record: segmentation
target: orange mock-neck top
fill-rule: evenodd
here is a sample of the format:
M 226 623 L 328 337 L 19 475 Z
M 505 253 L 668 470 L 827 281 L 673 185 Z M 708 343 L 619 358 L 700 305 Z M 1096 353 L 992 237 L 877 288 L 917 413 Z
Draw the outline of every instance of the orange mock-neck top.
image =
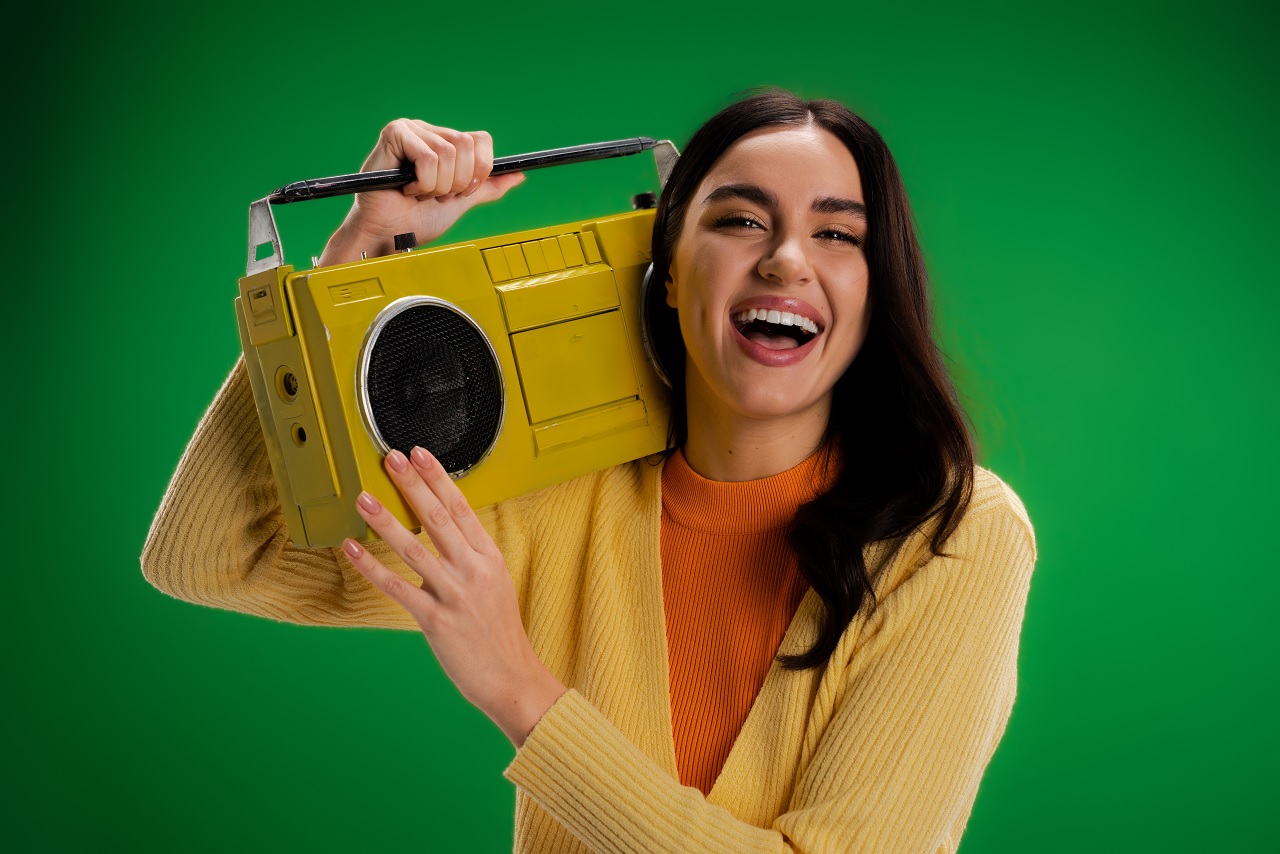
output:
M 838 467 L 830 455 L 820 450 L 790 470 L 766 478 L 743 482 L 712 482 L 692 471 L 680 450 L 667 461 L 662 473 L 661 557 L 673 732 L 681 783 L 710 793 L 771 666 L 784 635 L 808 587 L 787 540 L 796 510 L 830 487 Z

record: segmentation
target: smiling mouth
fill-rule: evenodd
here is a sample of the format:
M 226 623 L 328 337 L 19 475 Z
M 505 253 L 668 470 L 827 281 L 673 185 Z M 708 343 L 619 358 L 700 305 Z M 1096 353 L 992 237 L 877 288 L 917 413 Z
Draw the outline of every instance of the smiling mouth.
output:
M 801 315 L 776 310 L 751 309 L 732 315 L 732 320 L 739 333 L 749 340 L 761 346 L 775 350 L 795 349 L 811 341 L 820 331 L 816 322 Z

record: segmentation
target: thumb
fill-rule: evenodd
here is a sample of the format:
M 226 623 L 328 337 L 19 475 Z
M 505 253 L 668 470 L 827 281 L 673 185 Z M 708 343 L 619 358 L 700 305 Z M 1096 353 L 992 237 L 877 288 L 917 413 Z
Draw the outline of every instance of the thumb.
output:
M 473 205 L 486 203 L 495 201 L 503 197 L 508 191 L 521 184 L 527 179 L 523 171 L 491 177 L 478 187 L 476 191 L 470 199 Z

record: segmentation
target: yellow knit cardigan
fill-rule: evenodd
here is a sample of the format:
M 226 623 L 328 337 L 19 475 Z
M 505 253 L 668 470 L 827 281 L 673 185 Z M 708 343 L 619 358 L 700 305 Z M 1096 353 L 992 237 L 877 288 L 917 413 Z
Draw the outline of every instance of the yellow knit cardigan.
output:
M 879 607 L 852 620 L 825 668 L 795 672 L 773 665 L 710 795 L 679 785 L 672 735 L 660 565 L 661 468 L 637 461 L 478 511 L 505 557 L 518 592 L 525 627 L 538 656 L 570 689 L 540 721 L 505 773 L 517 787 L 516 851 L 529 852 L 805 851 L 910 852 L 955 851 L 970 813 L 982 775 L 1005 728 L 1015 696 L 1018 640 L 1036 549 L 1023 504 L 995 475 L 978 468 L 972 503 L 941 558 L 931 555 L 925 530 L 867 550 Z M 411 619 L 356 572 L 340 549 L 299 550 L 289 544 L 243 363 L 239 363 L 196 430 L 156 515 L 142 557 L 143 572 L 156 587 L 185 600 L 297 623 L 417 629 Z M 822 602 L 809 590 L 784 637 L 780 653 L 799 653 L 814 643 L 823 614 Z M 380 542 L 371 549 L 387 565 L 417 580 Z

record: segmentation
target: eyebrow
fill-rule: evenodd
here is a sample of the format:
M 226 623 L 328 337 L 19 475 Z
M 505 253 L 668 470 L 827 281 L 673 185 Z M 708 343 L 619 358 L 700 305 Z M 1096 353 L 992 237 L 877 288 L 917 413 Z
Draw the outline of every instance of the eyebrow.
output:
M 866 206 L 861 202 L 850 199 L 829 196 L 817 199 L 812 206 L 813 212 L 827 214 L 847 213 L 865 221 L 867 219 Z
M 739 183 L 722 185 L 710 193 L 703 202 L 708 204 L 733 199 L 739 199 L 757 204 L 767 208 L 778 208 L 778 200 L 776 195 L 754 184 Z M 856 200 L 831 196 L 824 196 L 815 200 L 811 207 L 815 213 L 828 214 L 846 213 L 865 220 L 867 216 L 865 204 Z

